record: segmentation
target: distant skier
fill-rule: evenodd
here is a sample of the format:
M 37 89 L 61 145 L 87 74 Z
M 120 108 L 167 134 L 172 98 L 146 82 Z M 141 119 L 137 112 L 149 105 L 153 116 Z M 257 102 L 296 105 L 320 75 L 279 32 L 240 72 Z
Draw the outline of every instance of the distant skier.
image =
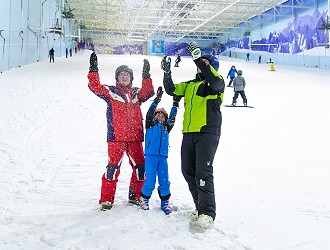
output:
M 178 54 L 177 58 L 176 58 L 174 67 L 179 67 L 179 63 L 181 62 L 181 56 L 182 55 Z
M 234 79 L 237 72 L 237 71 L 234 65 L 233 65 L 229 71 L 227 76 L 227 80 L 229 75 L 230 79 L 230 80 L 227 86 L 227 87 L 231 87 L 231 85 Z
M 232 105 L 235 106 L 236 106 L 236 102 L 239 94 L 240 94 L 243 100 L 244 107 L 245 106 L 247 106 L 247 100 L 244 89 L 245 89 L 246 83 L 245 79 L 242 75 L 242 70 L 238 70 L 237 74 L 239 75 L 235 77 L 233 81 L 233 85 L 235 93 L 233 99 Z
M 54 64 L 54 49 L 52 47 L 49 51 L 50 62 L 52 62 L 52 60 Z
M 250 55 L 250 53 L 247 53 L 246 60 L 247 61 L 249 61 Z
M 140 207 L 144 210 L 149 210 L 149 200 L 155 187 L 156 181 L 156 177 L 158 177 L 158 193 L 161 200 L 161 208 L 166 215 L 170 214 L 173 210 L 169 204 L 169 199 L 171 195 L 170 190 L 170 185 L 167 160 L 168 156 L 169 138 L 169 134 L 174 125 L 178 107 L 181 97 L 173 96 L 173 105 L 169 117 L 164 108 L 156 108 L 161 99 L 163 92 L 162 87 L 159 87 L 157 91 L 157 95 L 150 107 L 147 113 L 145 127 L 146 127 L 145 146 L 145 181 L 141 193 L 141 198 Z
M 259 55 L 258 64 L 262 63 L 261 62 L 261 55 Z

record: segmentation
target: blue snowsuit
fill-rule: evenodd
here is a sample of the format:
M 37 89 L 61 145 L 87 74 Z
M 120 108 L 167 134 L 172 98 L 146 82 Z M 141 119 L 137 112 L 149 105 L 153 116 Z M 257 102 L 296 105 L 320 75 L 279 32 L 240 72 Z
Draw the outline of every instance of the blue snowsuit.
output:
M 230 79 L 230 80 L 227 86 L 231 86 L 232 83 L 235 77 L 235 75 L 237 72 L 236 68 L 233 66 L 232 66 L 228 73 L 227 77 L 227 79 L 229 75 Z
M 230 78 L 234 78 L 236 73 L 237 73 L 237 69 L 236 68 L 232 69 L 232 67 L 229 71 L 227 76 L 230 76 Z
M 158 103 L 153 102 L 149 108 L 146 117 L 146 125 L 145 148 L 145 172 L 146 178 L 142 189 L 141 196 L 146 199 L 149 199 L 155 187 L 157 174 L 158 176 L 158 181 L 159 185 L 158 190 L 159 196 L 161 200 L 168 200 L 171 195 L 170 192 L 170 184 L 168 172 L 168 165 L 167 161 L 168 155 L 169 137 L 169 133 L 174 125 L 177 112 L 177 107 L 172 107 L 169 118 L 162 124 L 159 124 L 154 118 L 155 111 Z

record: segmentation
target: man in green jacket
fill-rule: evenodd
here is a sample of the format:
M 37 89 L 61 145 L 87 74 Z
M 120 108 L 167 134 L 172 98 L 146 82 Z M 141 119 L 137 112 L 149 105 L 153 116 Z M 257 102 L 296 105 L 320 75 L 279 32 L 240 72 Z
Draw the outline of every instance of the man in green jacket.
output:
M 195 204 L 197 212 L 196 217 L 192 218 L 199 226 L 206 229 L 212 228 L 216 213 L 216 207 L 214 191 L 213 170 L 213 162 L 220 138 L 222 118 L 220 108 L 223 98 L 225 83 L 222 76 L 218 74 L 219 63 L 217 58 L 211 55 L 201 55 L 201 51 L 197 43 L 193 42 L 189 44 L 188 48 L 197 67 L 197 73 L 195 79 L 185 82 L 174 84 L 171 75 L 171 60 L 165 56 L 162 61 L 161 66 L 164 72 L 164 77 L 163 82 L 166 93 L 172 96 L 184 97 L 184 102 L 183 139 L 181 149 L 181 164 L 183 176 L 187 182 Z

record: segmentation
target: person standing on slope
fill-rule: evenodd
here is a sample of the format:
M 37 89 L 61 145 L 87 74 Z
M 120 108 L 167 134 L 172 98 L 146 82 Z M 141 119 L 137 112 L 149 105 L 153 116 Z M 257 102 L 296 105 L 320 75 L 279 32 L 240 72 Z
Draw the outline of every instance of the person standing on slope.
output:
M 171 109 L 169 117 L 165 109 L 161 108 L 157 108 L 163 94 L 162 86 L 157 89 L 157 95 L 147 112 L 145 128 L 146 126 L 145 147 L 145 166 L 146 178 L 142 189 L 140 207 L 144 210 L 149 210 L 149 200 L 155 187 L 157 176 L 158 178 L 158 193 L 161 200 L 161 208 L 166 215 L 170 214 L 173 211 L 169 203 L 169 199 L 171 195 L 170 190 L 170 185 L 167 160 L 168 156 L 169 138 L 169 134 L 174 125 L 178 107 L 179 105 L 180 97 L 173 97 L 173 106 Z
M 238 70 L 238 76 L 235 77 L 233 81 L 233 85 L 235 94 L 234 95 L 232 105 L 235 106 L 236 106 L 236 102 L 239 95 L 242 97 L 244 106 L 247 106 L 247 99 L 245 94 L 245 90 L 246 83 L 245 79 L 242 75 L 242 70 Z
M 52 47 L 49 51 L 50 62 L 53 62 L 54 64 L 54 50 Z
M 182 55 L 178 54 L 176 60 L 175 59 L 175 63 L 174 67 L 179 67 L 179 63 L 181 62 L 181 56 Z
M 234 79 L 237 72 L 237 71 L 234 65 L 233 65 L 229 71 L 227 75 L 227 80 L 229 75 L 230 79 L 230 80 L 227 86 L 227 87 L 231 87 L 231 85 Z
M 223 77 L 218 74 L 219 63 L 217 58 L 211 55 L 202 55 L 201 50 L 196 42 L 189 43 L 188 49 L 197 68 L 197 73 L 194 79 L 189 81 L 174 84 L 172 79 L 171 70 L 171 61 L 164 56 L 161 64 L 164 74 L 163 82 L 166 93 L 172 96 L 184 97 L 184 105 L 183 136 L 181 148 L 181 166 L 183 175 L 187 183 L 195 205 L 198 215 L 196 222 L 200 227 L 208 229 L 213 227 L 213 222 L 216 216 L 216 206 L 214 190 L 213 171 L 213 162 L 218 145 L 220 137 L 222 118 L 220 107 L 222 102 L 225 85 Z
M 129 202 L 134 204 L 139 205 L 141 190 L 144 182 L 145 166 L 145 161 L 142 143 L 144 139 L 142 119 L 141 104 L 154 95 L 154 89 L 150 75 L 150 66 L 148 60 L 144 59 L 142 78 L 142 88 L 132 87 L 133 77 L 133 70 L 126 65 L 121 65 L 116 69 L 115 74 L 116 86 L 101 85 L 98 70 L 98 66 L 97 55 L 93 52 L 90 57 L 90 66 L 88 76 L 90 90 L 97 96 L 106 101 L 108 107 L 106 112 L 107 122 L 107 128 L 108 156 L 109 161 L 105 172 L 102 177 L 101 196 L 99 201 L 102 210 L 107 210 L 111 209 L 114 202 L 116 189 L 122 161 L 125 151 L 129 159 L 129 162 L 132 168 L 132 174 L 129 187 Z

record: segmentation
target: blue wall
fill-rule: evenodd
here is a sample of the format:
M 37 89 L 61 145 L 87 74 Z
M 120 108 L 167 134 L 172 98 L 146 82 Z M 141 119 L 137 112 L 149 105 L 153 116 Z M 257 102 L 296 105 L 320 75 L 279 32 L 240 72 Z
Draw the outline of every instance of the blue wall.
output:
M 57 18 L 59 23 L 61 23 L 61 18 L 60 0 L 14 0 L 6 1 L 2 0 L 1 4 L 0 27 L 1 32 L 0 43 L 0 71 L 2 72 L 14 67 L 18 67 L 39 61 L 48 60 L 48 50 L 53 47 L 55 51 L 55 57 L 65 56 L 65 47 L 74 48 L 77 43 L 73 36 L 77 36 L 77 25 L 72 21 L 67 19 L 63 19 L 63 25 L 66 37 L 51 32 L 47 29 L 54 28 Z

